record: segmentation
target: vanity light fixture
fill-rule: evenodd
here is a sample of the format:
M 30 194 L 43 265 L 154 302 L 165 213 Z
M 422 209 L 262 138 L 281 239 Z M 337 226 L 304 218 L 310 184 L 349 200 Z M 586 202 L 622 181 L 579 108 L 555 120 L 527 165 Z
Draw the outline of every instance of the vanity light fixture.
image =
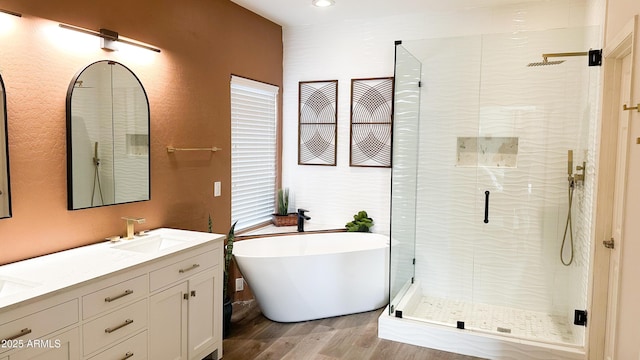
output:
M 0 12 L 4 13 L 18 17 L 22 17 L 22 14 L 20 13 L 14 12 L 9 10 L 1 9 L 0 8 Z
M 161 50 L 157 48 L 136 41 L 123 38 L 115 31 L 107 29 L 100 29 L 100 31 L 95 31 L 82 28 L 70 25 L 60 23 L 59 26 L 62 28 L 79 32 L 99 37 L 101 38 L 101 47 L 102 49 L 114 51 L 118 49 L 117 43 L 119 42 L 131 45 L 149 50 L 156 52 L 161 52 Z
M 100 29 L 101 44 L 101 48 L 105 50 L 116 51 L 118 50 L 117 42 L 119 37 L 117 32 L 106 29 Z
M 333 0 L 312 0 L 312 4 L 317 7 L 327 7 L 335 5 L 335 1 Z

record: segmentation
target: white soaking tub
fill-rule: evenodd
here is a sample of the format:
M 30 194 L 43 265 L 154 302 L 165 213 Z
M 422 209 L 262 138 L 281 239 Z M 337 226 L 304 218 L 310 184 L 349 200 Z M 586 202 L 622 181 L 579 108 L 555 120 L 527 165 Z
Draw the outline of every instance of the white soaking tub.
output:
M 279 322 L 297 322 L 368 311 L 384 307 L 388 302 L 388 267 L 389 245 L 388 237 L 381 234 L 336 232 L 330 233 L 301 234 L 269 237 L 235 242 L 233 252 L 237 263 L 250 288 L 253 292 L 264 315 L 271 320 Z

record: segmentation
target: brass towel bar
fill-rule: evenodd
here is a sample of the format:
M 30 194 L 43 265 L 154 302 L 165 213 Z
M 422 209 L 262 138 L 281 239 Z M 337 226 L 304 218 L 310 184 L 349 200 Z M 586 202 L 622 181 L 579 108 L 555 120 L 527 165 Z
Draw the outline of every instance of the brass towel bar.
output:
M 207 151 L 214 152 L 222 150 L 222 149 L 217 147 L 203 148 L 176 148 L 171 146 L 167 146 L 167 151 L 168 153 L 172 153 L 178 151 Z
M 638 104 L 634 107 L 629 107 L 625 104 L 623 104 L 623 109 L 624 111 L 631 110 L 638 110 L 636 111 L 640 112 L 640 104 Z

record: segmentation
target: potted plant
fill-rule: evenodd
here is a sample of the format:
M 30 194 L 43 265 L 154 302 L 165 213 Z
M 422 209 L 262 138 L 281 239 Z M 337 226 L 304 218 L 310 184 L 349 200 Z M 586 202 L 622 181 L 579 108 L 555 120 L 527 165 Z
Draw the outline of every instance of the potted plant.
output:
M 230 268 L 232 257 L 234 238 L 235 240 L 235 227 L 237 222 L 236 220 L 228 231 L 224 255 L 224 262 L 223 297 L 223 316 L 224 320 L 223 327 L 223 337 L 227 337 L 230 329 L 232 312 L 233 309 L 231 296 L 228 292 L 228 285 L 230 274 Z
M 231 325 L 232 309 L 233 311 L 231 295 L 228 292 L 228 286 L 234 239 L 235 239 L 235 227 L 237 222 L 236 220 L 230 228 L 226 238 L 226 242 L 224 254 L 223 283 L 223 337 L 227 338 Z M 208 225 L 208 231 L 212 234 L 212 220 L 209 214 Z
M 348 232 L 370 232 L 370 228 L 374 225 L 373 219 L 369 217 L 366 211 L 360 211 L 353 216 L 354 220 L 347 223 L 345 226 Z
M 288 213 L 289 201 L 289 188 L 278 189 L 277 202 L 277 212 L 274 214 L 272 214 L 272 223 L 276 226 L 295 226 L 297 223 L 297 213 Z

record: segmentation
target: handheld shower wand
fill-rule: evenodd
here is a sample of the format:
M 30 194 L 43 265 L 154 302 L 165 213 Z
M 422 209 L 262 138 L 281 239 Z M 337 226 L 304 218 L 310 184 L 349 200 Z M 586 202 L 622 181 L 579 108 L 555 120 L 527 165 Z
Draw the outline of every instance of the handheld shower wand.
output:
M 102 205 L 104 205 L 104 200 L 102 191 L 101 187 L 99 170 L 100 160 L 98 157 L 98 142 L 95 142 L 94 147 L 94 155 L 93 159 L 94 171 L 94 181 L 91 198 L 91 206 L 94 206 L 94 201 L 96 186 L 97 185 Z
M 563 265 L 567 266 L 571 265 L 574 259 L 574 242 L 572 224 L 572 208 L 574 191 L 577 185 L 585 180 L 585 172 L 586 164 L 584 161 L 581 166 L 577 166 L 577 170 L 582 172 L 574 175 L 573 170 L 573 150 L 568 150 L 567 156 L 568 186 L 568 211 L 560 253 L 560 258 Z M 570 257 L 568 261 L 565 261 L 564 256 L 564 250 L 567 239 L 567 235 L 569 235 L 570 247 Z

